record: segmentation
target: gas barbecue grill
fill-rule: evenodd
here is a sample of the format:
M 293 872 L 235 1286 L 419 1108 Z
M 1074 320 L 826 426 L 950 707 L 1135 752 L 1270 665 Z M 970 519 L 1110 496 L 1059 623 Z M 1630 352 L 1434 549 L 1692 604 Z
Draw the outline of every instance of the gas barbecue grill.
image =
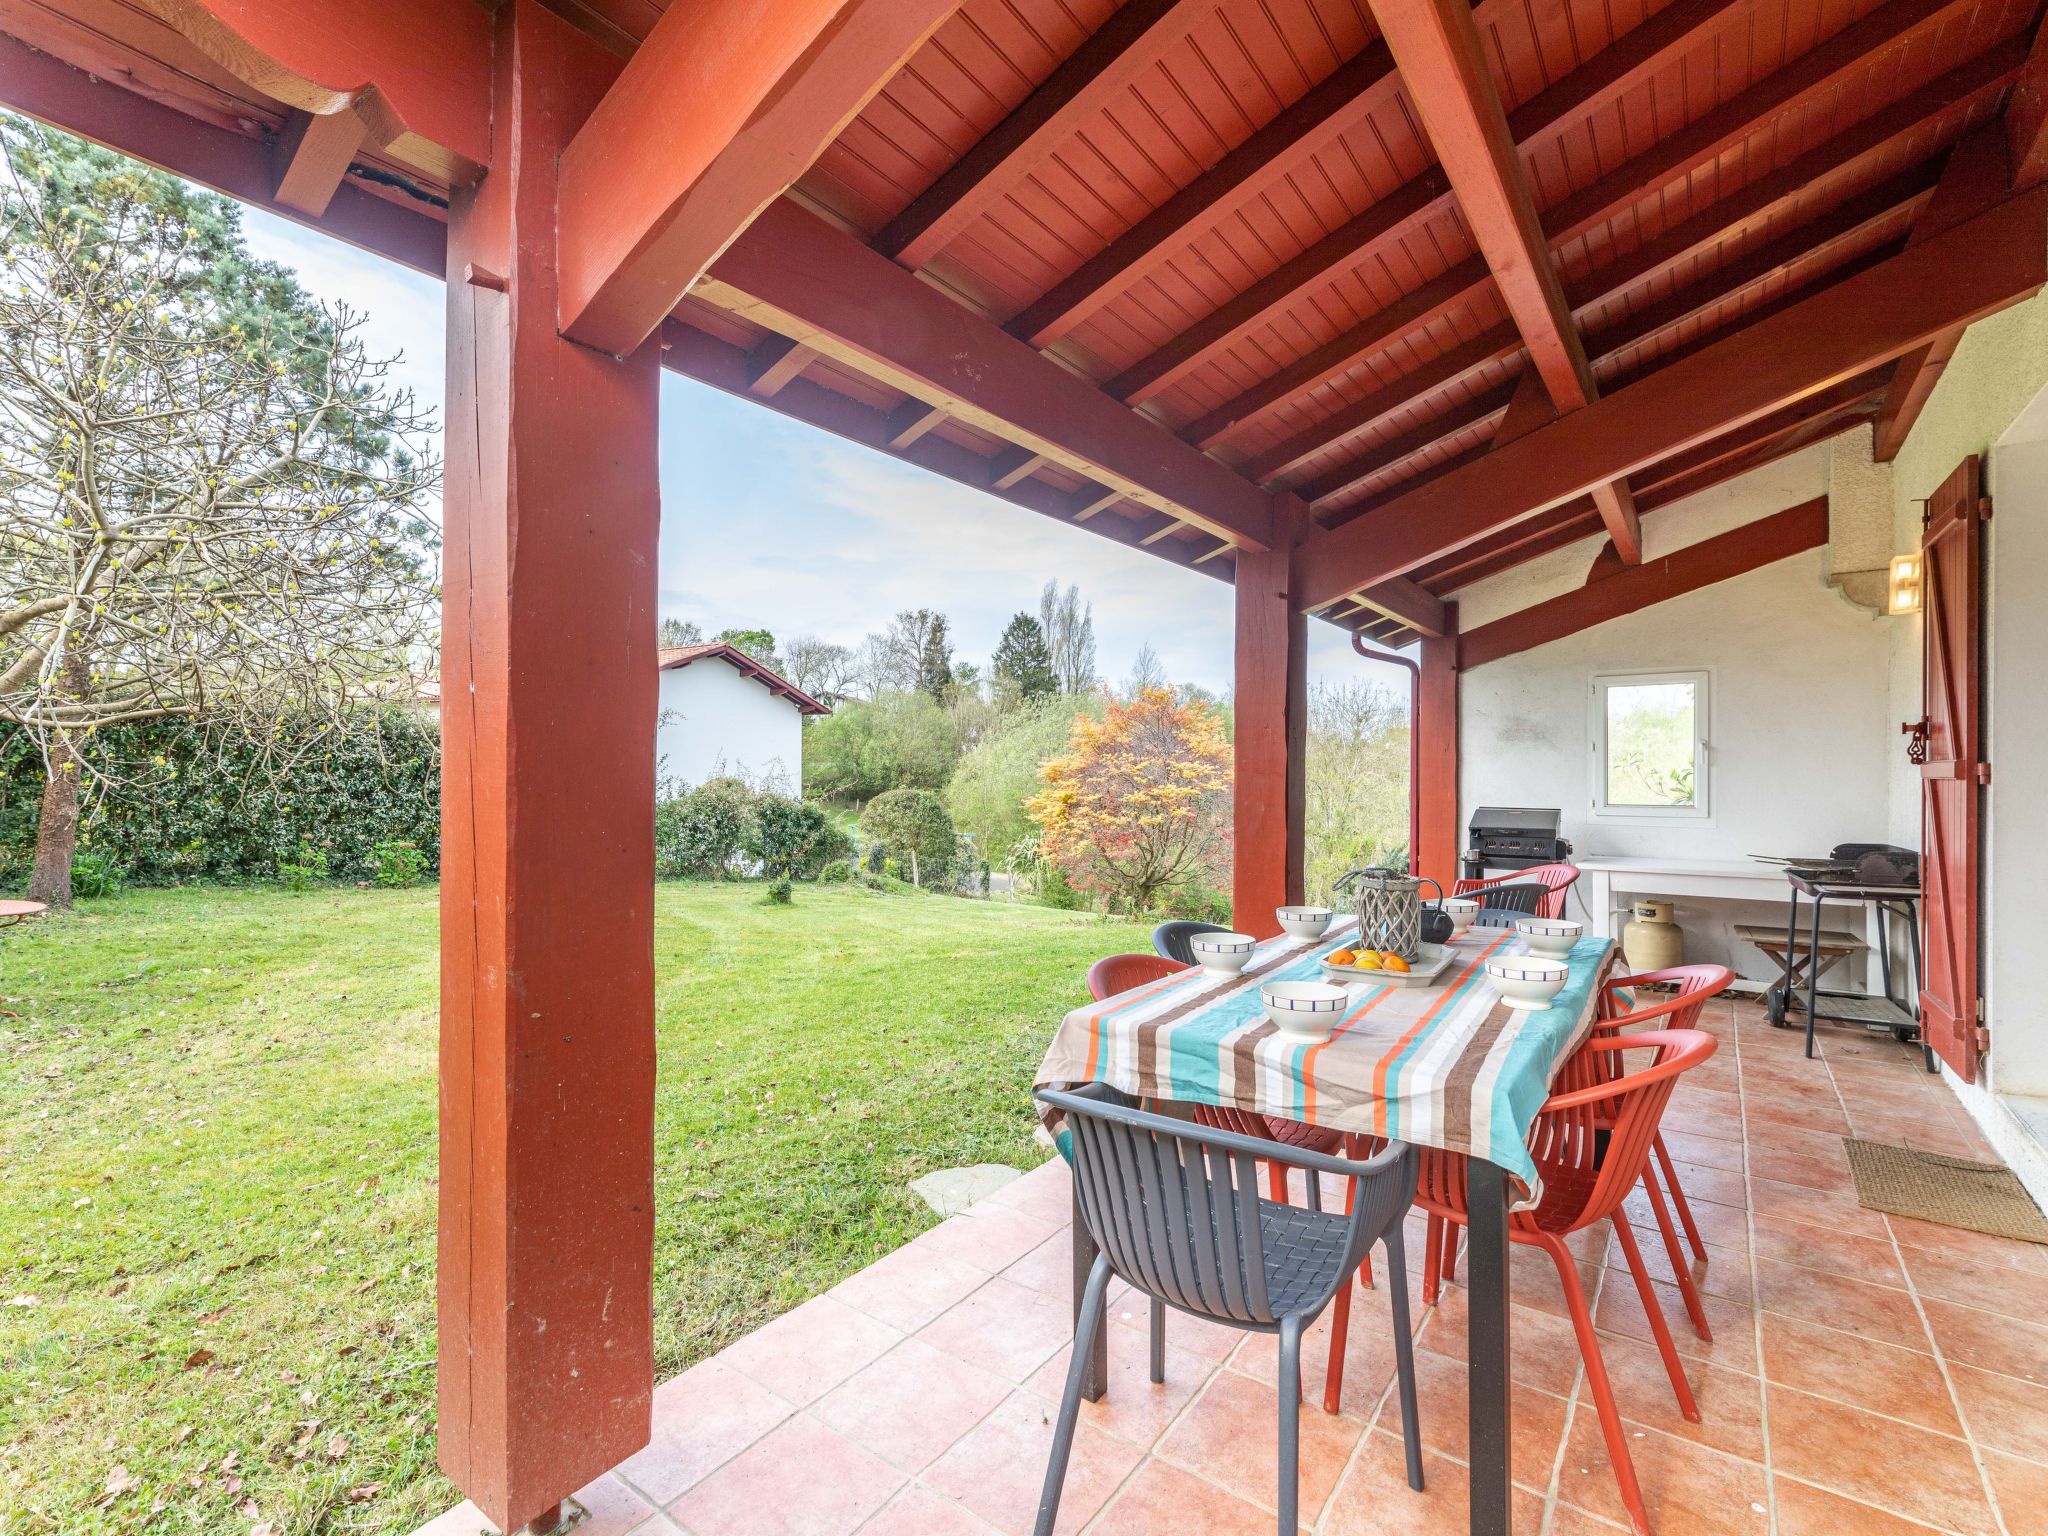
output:
M 1559 835 L 1561 812 L 1555 808 L 1478 807 L 1469 824 L 1467 849 L 1461 859 L 1464 878 L 1482 879 L 1487 869 L 1518 870 L 1567 861 L 1573 850 L 1571 842 Z

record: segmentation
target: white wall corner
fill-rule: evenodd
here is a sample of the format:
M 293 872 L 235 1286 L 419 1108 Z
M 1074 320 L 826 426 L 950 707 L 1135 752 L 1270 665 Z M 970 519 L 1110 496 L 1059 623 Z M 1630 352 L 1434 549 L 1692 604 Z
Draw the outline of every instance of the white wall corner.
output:
M 1873 427 L 1864 423 L 1829 440 L 1828 454 L 1829 539 L 1823 563 L 1825 579 L 1849 602 L 1881 615 L 1887 611 L 1889 563 L 1893 553 L 1893 466 L 1873 461 Z

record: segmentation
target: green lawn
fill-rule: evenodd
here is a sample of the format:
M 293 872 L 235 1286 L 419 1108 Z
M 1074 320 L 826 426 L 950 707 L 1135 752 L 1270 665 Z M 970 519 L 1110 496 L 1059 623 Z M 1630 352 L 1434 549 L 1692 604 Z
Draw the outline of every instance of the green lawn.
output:
M 432 891 L 265 891 L 140 891 L 0 936 L 0 1058 L 0 1534 L 233 1531 L 406 1531 L 456 1497 L 433 1467 L 436 897 Z M 758 887 L 671 885 L 657 894 L 657 1372 L 669 1375 L 906 1240 L 932 1220 L 904 1186 L 930 1168 L 982 1161 L 1036 1163 L 1026 1088 L 1051 1023 L 1080 996 L 1083 967 L 1102 952 L 1146 946 L 1142 930 L 1071 914 L 938 897 L 804 889 L 788 909 L 761 905 Z

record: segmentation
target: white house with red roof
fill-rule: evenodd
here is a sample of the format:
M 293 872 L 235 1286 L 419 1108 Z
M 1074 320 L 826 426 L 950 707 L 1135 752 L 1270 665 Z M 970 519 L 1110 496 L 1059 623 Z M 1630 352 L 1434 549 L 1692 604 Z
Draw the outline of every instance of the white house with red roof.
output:
M 693 786 L 725 773 L 800 795 L 802 787 L 802 721 L 805 716 L 830 714 L 828 707 L 731 643 L 715 642 L 659 650 L 660 679 L 656 745 L 657 771 L 663 781 Z

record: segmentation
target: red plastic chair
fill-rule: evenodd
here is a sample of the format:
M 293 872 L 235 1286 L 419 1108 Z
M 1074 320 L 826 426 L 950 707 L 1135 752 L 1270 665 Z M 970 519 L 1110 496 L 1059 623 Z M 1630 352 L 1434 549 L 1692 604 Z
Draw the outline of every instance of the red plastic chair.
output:
M 1086 984 L 1092 998 L 1098 1002 L 1122 992 L 1132 990 L 1189 968 L 1177 962 L 1151 953 L 1124 953 L 1107 956 L 1093 963 L 1087 973 Z
M 1452 895 L 1465 896 L 1490 886 L 1511 883 L 1534 882 L 1543 884 L 1550 893 L 1544 900 L 1538 916 L 1555 919 L 1564 917 L 1565 908 L 1565 892 L 1579 877 L 1581 872 L 1576 865 L 1557 863 L 1532 867 L 1506 875 L 1481 879 L 1459 879 L 1454 882 Z
M 1602 1017 L 1592 1026 L 1595 1037 L 1614 1037 L 1655 1019 L 1662 1030 L 1695 1029 L 1704 1004 L 1730 987 L 1735 974 L 1724 965 L 1698 964 L 1616 978 L 1608 983 L 1602 998 Z M 1689 1267 L 1661 1195 L 1655 1170 L 1646 1165 L 1644 1183 L 1690 1320 L 1701 1339 L 1712 1337 Z M 1652 1150 L 1694 1256 L 1705 1263 L 1707 1252 L 1660 1130 L 1652 1139 Z M 1614 1012 L 1621 992 L 1658 984 L 1675 986 L 1676 994 L 1650 1003 L 1636 997 L 1636 1006 L 1625 1012 Z M 1618 1074 L 1620 1057 L 1607 1059 Z
M 1528 1142 L 1542 1179 L 1543 1193 L 1535 1209 L 1509 1215 L 1510 1240 L 1544 1249 L 1557 1267 L 1624 1505 L 1637 1532 L 1649 1536 L 1650 1526 L 1630 1456 L 1628 1432 L 1622 1424 L 1573 1257 L 1563 1239 L 1603 1220 L 1613 1223 L 1682 1413 L 1689 1422 L 1700 1422 L 1699 1411 L 1622 1204 L 1644 1174 L 1658 1123 L 1680 1075 L 1710 1057 L 1718 1045 L 1713 1036 L 1695 1029 L 1590 1038 L 1559 1075 L 1558 1088 L 1539 1113 Z M 1458 1227 L 1468 1223 L 1467 1161 L 1459 1154 L 1424 1148 L 1417 1202 L 1433 1216 Z M 1640 1071 L 1617 1077 L 1622 1052 L 1653 1050 L 1653 1063 Z M 1424 1303 L 1433 1303 L 1438 1293 L 1435 1254 L 1425 1252 Z

